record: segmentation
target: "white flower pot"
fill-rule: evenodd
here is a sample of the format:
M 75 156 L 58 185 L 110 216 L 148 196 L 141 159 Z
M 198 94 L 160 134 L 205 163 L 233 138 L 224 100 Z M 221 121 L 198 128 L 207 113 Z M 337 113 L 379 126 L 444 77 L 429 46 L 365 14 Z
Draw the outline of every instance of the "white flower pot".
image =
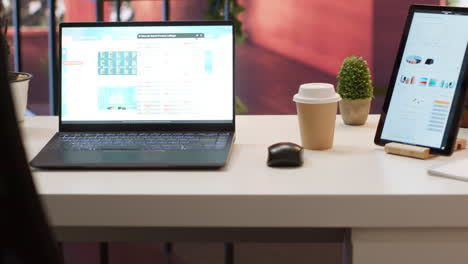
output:
M 32 77 L 32 75 L 28 73 L 20 72 L 10 72 L 9 74 L 10 76 L 15 75 L 21 77 L 14 80 L 10 77 L 10 85 L 12 92 L 13 102 L 14 102 L 17 121 L 20 122 L 24 121 L 24 117 L 26 109 L 28 96 L 29 82 Z
M 345 124 L 357 126 L 365 124 L 367 120 L 370 110 L 371 102 L 372 98 L 367 98 L 365 99 L 353 99 L 355 100 L 342 99 L 339 103 L 340 112 Z

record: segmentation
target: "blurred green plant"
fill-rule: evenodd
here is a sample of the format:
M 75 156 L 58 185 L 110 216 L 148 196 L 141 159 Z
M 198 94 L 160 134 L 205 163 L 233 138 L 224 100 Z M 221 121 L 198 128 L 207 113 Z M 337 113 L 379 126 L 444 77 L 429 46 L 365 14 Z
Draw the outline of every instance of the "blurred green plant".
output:
M 9 68 L 11 66 L 9 58 L 10 58 L 11 53 L 11 49 L 7 39 L 8 23 L 8 19 L 6 9 L 4 5 L 3 1 L 0 0 L 0 33 L 1 37 L 0 42 L 0 49 L 3 49 L 4 54 L 7 54 L 7 64 Z
M 388 88 L 378 87 L 374 86 L 374 91 L 373 89 L 374 95 L 386 95 L 387 89 Z
M 337 77 L 337 91 L 343 99 L 347 99 L 349 100 L 371 98 L 373 97 L 373 87 L 371 79 L 371 75 L 366 61 L 361 57 L 351 56 L 344 59 Z
M 248 111 L 248 107 L 244 104 L 243 104 L 238 96 L 236 96 L 235 99 L 235 108 L 236 114 L 246 114 Z
M 229 0 L 229 18 L 234 22 L 235 28 L 235 34 L 236 44 L 243 44 L 247 38 L 248 34 L 242 30 L 242 22 L 238 19 L 239 14 L 245 11 L 245 7 L 239 4 L 237 0 Z M 206 13 L 205 18 L 209 20 L 224 20 L 224 1 L 220 0 L 208 0 L 208 8 Z
M 1 32 L 2 34 L 6 34 L 7 27 L 8 25 L 8 21 L 6 13 L 6 10 L 4 6 L 3 1 L 0 0 L 0 24 Z
M 446 0 L 446 4 L 449 6 L 457 6 L 459 2 L 459 0 Z
M 245 7 L 244 7 L 238 3 L 238 0 L 229 0 L 229 18 L 233 21 L 235 30 L 235 38 L 236 44 L 240 45 L 244 43 L 248 36 L 248 34 L 242 30 L 242 22 L 238 19 L 239 14 L 245 11 Z M 208 8 L 206 13 L 205 18 L 209 20 L 224 20 L 224 1 L 220 0 L 208 0 Z M 235 108 L 236 114 L 244 114 L 248 113 L 248 107 L 242 102 L 237 95 L 235 98 Z

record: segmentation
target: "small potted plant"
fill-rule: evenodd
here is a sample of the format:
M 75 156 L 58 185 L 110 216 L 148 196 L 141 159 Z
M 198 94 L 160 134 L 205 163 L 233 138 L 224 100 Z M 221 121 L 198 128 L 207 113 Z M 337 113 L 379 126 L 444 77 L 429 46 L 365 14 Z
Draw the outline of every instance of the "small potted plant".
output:
M 24 121 L 24 115 L 26 110 L 28 94 L 29 86 L 29 82 L 32 77 L 32 75 L 28 73 L 20 72 L 16 72 L 10 71 L 8 75 L 12 92 L 13 99 L 15 107 L 15 110 L 18 122 Z M 1 28 L 0 36 L 0 47 L 6 54 L 10 55 L 10 48 L 7 40 L 8 20 L 6 15 L 6 11 L 2 1 L 0 1 L 0 30 Z M 11 63 L 7 62 L 10 67 Z
M 342 99 L 339 103 L 340 112 L 346 125 L 362 125 L 366 122 L 370 109 L 371 101 L 373 97 L 373 89 L 370 72 L 366 61 L 361 57 L 351 56 L 344 59 L 337 77 L 337 91 Z

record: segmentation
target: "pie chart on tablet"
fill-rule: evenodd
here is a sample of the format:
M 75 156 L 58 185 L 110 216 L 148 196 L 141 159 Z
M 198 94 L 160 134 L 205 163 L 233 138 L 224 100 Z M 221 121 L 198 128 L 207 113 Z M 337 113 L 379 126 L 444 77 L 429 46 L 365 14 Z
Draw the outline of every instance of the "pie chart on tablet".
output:
M 407 62 L 411 64 L 419 64 L 422 60 L 422 58 L 418 56 L 408 56 L 406 59 Z

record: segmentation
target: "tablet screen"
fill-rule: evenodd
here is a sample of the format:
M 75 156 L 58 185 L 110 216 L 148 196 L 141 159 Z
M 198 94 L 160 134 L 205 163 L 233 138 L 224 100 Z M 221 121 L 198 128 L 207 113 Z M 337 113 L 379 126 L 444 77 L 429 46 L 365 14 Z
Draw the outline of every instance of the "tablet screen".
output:
M 468 13 L 437 11 L 415 11 L 409 29 L 406 41 L 394 84 L 392 96 L 389 103 L 385 121 L 381 134 L 381 139 L 389 141 L 401 142 L 444 150 L 447 144 L 451 117 L 454 113 L 454 100 L 456 96 L 460 96 L 461 84 L 463 80 L 465 64 L 464 59 L 467 48 L 468 34 Z

